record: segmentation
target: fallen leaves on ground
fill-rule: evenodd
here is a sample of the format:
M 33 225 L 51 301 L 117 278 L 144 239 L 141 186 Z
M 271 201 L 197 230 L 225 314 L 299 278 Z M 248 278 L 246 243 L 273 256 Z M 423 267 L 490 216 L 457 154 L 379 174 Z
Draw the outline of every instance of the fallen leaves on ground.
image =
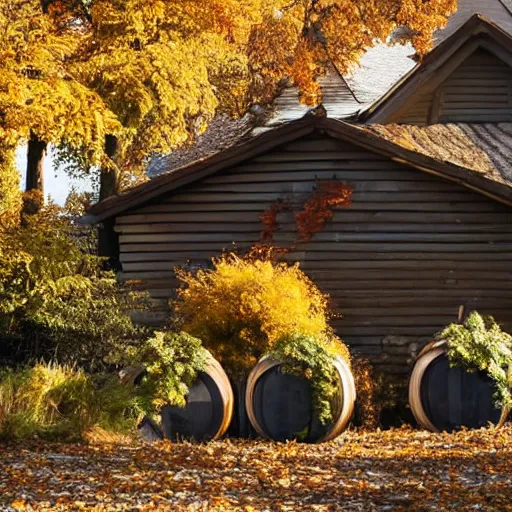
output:
M 0 510 L 84 510 L 257 511 L 402 511 L 453 510 L 512 511 L 512 425 L 498 431 L 486 429 L 448 434 L 435 434 L 406 428 L 380 432 L 346 432 L 335 441 L 319 445 L 285 444 L 256 440 L 227 440 L 202 444 L 159 442 L 154 444 L 94 445 L 63 445 L 39 443 L 0 446 Z

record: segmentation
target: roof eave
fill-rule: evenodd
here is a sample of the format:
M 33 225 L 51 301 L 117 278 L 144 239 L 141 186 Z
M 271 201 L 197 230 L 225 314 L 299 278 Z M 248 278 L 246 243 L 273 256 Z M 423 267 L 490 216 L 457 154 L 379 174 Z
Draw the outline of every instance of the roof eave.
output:
M 512 186 L 490 179 L 486 175 L 475 170 L 469 169 L 450 162 L 439 160 L 425 154 L 408 149 L 368 130 L 363 126 L 348 125 L 344 123 L 338 122 L 330 127 L 325 131 L 334 137 L 342 135 L 345 140 L 379 153 L 395 161 L 418 169 L 424 172 L 441 177 L 466 187 L 512 207 Z M 352 132 L 346 130 L 345 126 L 349 126 Z
M 93 205 L 87 212 L 89 219 L 100 222 L 165 193 L 207 176 L 225 167 L 239 163 L 258 154 L 272 149 L 284 143 L 312 132 L 315 128 L 315 116 L 307 116 L 299 120 L 291 122 L 256 136 L 252 139 L 245 143 L 214 154 L 163 174 L 131 189 L 120 195 L 110 197 Z
M 317 129 L 324 131 L 333 137 L 351 142 L 401 163 L 452 181 L 506 204 L 512 206 L 512 186 L 495 181 L 476 171 L 448 162 L 438 160 L 432 157 L 406 148 L 368 130 L 363 126 L 358 126 L 334 119 L 308 116 L 300 120 L 292 122 L 264 133 L 241 145 L 213 155 L 208 158 L 193 163 L 153 179 L 119 196 L 111 197 L 92 206 L 87 213 L 91 222 L 100 222 L 148 202 L 161 195 L 210 175 L 223 169 L 241 162 L 308 134 Z

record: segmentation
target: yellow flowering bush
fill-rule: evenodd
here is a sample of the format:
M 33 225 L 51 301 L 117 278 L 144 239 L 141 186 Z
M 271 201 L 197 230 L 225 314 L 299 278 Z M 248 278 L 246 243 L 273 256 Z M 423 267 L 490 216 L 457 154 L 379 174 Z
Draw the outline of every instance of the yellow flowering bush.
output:
M 237 257 L 232 253 L 213 260 L 213 269 L 202 269 L 194 273 L 177 269 L 177 276 L 186 285 L 178 290 L 178 298 L 173 305 L 184 331 L 203 340 L 204 344 L 221 362 L 229 371 L 245 374 L 253 367 L 261 356 L 269 352 L 278 339 L 298 333 L 331 344 L 330 340 L 335 338 L 328 324 L 328 313 L 327 298 L 299 268 L 298 264 L 294 265 Z

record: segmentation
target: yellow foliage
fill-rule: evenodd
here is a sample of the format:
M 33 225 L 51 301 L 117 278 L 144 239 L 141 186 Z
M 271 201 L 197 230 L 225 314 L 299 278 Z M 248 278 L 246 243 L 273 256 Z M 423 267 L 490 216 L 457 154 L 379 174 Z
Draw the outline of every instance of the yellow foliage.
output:
M 206 347 L 229 369 L 238 372 L 245 372 L 251 369 L 262 355 L 268 353 L 275 342 L 283 336 L 298 333 L 321 340 L 333 351 L 338 353 L 342 344 L 335 341 L 327 322 L 327 299 L 297 265 L 289 266 L 283 263 L 274 264 L 269 261 L 257 261 L 239 258 L 233 254 L 214 259 L 214 269 L 199 270 L 195 274 L 181 270 L 177 270 L 177 276 L 186 286 L 179 290 L 179 299 L 172 304 L 183 322 L 183 330 L 201 339 Z
M 347 346 L 340 338 L 336 336 L 331 333 L 327 333 L 327 336 L 322 337 L 318 340 L 324 349 L 331 355 L 341 357 L 351 368 L 352 364 L 352 358 L 349 350 Z
M 365 50 L 379 40 L 385 41 L 400 24 L 409 27 L 419 53 L 423 53 L 431 47 L 433 30 L 444 24 L 456 5 L 456 0 L 417 1 L 377 0 L 309 0 L 297 2 L 286 0 L 185 0 L 178 2 L 158 0 L 91 0 L 89 11 L 87 42 L 78 54 L 73 73 L 100 95 L 124 127 L 120 167 L 131 172 L 143 169 L 145 160 L 152 152 L 167 152 L 188 141 L 199 133 L 219 109 L 240 116 L 255 102 L 272 100 L 284 78 L 298 84 L 303 102 L 313 104 L 321 101 L 321 93 L 317 80 L 324 72 L 328 63 L 332 62 L 342 71 L 347 71 L 360 57 Z
M 51 12 L 44 12 L 41 0 L 14 0 L 3 3 L 0 12 L 0 111 L 2 115 L 0 134 L 8 136 L 8 144 L 15 146 L 20 142 L 29 138 L 31 132 L 45 142 L 59 144 L 63 142 L 76 149 L 84 152 L 92 164 L 100 164 L 103 157 L 104 135 L 119 130 L 119 125 L 114 115 L 109 111 L 101 98 L 71 73 L 70 63 L 78 50 L 85 42 L 87 33 L 72 24 L 63 24 L 61 19 Z
M 128 174 L 141 174 L 151 153 L 171 151 L 200 133 L 219 109 L 242 116 L 254 102 L 272 100 L 284 78 L 298 85 L 304 102 L 312 104 L 322 101 L 317 80 L 331 61 L 343 72 L 355 64 L 366 49 L 379 41 L 386 41 L 398 26 L 405 26 L 419 54 L 423 54 L 432 46 L 432 31 L 443 25 L 456 6 L 456 0 L 242 0 L 89 0 L 82 2 L 54 0 L 8 0 L 0 8 L 0 140 L 14 146 L 29 137 L 31 132 L 44 142 L 62 145 L 79 155 L 90 166 L 113 167 Z M 104 154 L 105 135 L 116 135 L 119 141 L 119 150 L 114 163 Z
M 14 160 L 14 148 L 3 148 L 0 143 L 0 232 L 5 229 L 18 225 L 22 201 L 20 187 L 20 175 L 16 168 Z

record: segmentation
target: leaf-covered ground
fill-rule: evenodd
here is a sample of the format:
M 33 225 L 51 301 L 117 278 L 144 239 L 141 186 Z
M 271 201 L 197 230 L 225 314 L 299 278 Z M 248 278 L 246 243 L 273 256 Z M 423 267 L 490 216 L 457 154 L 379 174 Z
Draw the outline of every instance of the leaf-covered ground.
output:
M 278 444 L 261 441 L 222 441 L 201 445 L 161 443 L 129 445 L 53 445 L 40 443 L 29 446 L 0 445 L 0 510 L 84 510 L 257 511 L 303 511 L 446 510 L 512 511 L 512 425 L 500 431 L 484 430 L 440 435 L 408 429 L 369 433 L 347 432 L 334 442 L 322 445 Z

